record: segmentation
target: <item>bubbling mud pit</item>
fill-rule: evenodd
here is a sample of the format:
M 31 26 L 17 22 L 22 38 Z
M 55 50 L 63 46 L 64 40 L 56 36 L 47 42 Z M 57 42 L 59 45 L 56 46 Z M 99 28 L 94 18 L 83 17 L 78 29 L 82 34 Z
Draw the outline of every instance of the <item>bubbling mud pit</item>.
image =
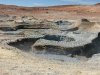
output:
M 44 46 L 46 47 L 42 46 L 44 47 L 38 46 L 37 46 L 33 49 L 35 49 L 35 51 L 34 50 L 32 50 L 32 45 L 34 45 L 34 44 L 38 39 L 39 41 L 39 38 L 35 39 L 37 38 L 33 38 L 23 39 L 19 41 L 19 40 L 15 42 L 10 42 L 8 45 L 15 47 L 21 50 L 26 52 L 30 52 L 31 51 L 32 52 L 33 51 L 33 54 L 36 50 L 40 55 L 41 54 L 43 53 L 46 54 L 63 55 L 67 56 L 71 55 L 71 57 L 79 56 L 83 56 L 84 58 L 84 56 L 88 58 L 92 57 L 95 53 L 96 54 L 100 53 L 100 46 L 99 48 L 100 42 L 100 33 L 99 33 L 97 38 L 95 38 L 92 42 L 92 43 L 86 45 L 81 47 L 71 48 L 66 49 L 68 48 L 62 48 L 54 46 Z M 49 37 L 48 39 L 53 40 L 51 39 L 54 39 Z M 45 38 L 45 40 L 47 36 L 48 37 L 47 35 Z M 57 38 L 56 40 L 58 41 Z

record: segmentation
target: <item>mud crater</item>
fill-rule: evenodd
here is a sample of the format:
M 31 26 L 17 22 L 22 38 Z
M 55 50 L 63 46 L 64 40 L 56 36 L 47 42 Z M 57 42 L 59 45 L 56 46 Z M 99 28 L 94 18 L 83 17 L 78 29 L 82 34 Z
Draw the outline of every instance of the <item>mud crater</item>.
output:
M 44 49 L 46 54 L 50 54 L 63 55 L 67 55 L 65 56 L 70 55 L 72 56 L 70 57 L 73 57 L 77 55 L 78 56 L 84 56 L 88 58 L 92 57 L 95 53 L 96 54 L 100 53 L 100 33 L 99 33 L 97 38 L 93 40 L 91 44 L 88 44 L 82 47 L 80 47 L 76 48 L 76 51 L 75 48 L 72 48 L 66 49 L 62 48 L 62 51 L 59 47 L 55 47 L 51 46 L 45 47 L 45 49 L 43 47 L 39 47 L 35 49 L 39 49 L 36 51 L 44 51 Z M 17 42 L 13 42 L 9 43 L 9 45 L 17 48 L 23 51 L 30 52 L 28 51 L 32 51 L 32 45 L 39 39 L 29 38 L 27 39 L 23 39 L 19 41 L 18 39 Z M 49 38 L 47 39 L 51 39 L 53 38 Z

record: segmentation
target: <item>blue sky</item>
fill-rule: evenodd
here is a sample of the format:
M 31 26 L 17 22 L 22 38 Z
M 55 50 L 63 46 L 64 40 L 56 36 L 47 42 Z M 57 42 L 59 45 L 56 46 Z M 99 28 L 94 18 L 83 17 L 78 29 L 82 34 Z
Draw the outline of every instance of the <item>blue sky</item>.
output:
M 0 0 L 0 4 L 14 5 L 23 6 L 27 6 L 31 7 L 36 6 L 48 6 L 57 5 L 61 5 L 74 4 L 84 4 L 82 5 L 87 4 L 85 5 L 90 4 L 88 5 L 94 4 L 100 2 L 100 0 Z

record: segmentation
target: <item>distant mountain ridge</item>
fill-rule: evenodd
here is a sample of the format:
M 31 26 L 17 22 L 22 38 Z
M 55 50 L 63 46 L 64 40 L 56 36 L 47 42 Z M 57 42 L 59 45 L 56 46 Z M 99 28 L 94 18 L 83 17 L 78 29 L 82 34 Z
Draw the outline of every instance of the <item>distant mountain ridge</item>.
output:
M 100 5 L 100 3 L 96 3 L 98 4 L 94 4 L 96 5 Z

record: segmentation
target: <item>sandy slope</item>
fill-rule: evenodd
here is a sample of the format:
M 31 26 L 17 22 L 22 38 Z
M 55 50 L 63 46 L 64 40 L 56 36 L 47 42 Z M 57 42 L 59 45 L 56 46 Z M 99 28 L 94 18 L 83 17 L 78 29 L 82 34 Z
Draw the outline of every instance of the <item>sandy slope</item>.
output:
M 58 57 L 60 56 L 58 56 L 50 58 L 47 57 L 47 58 L 37 55 L 34 55 L 33 53 L 33 55 L 26 53 L 18 51 L 8 50 L 0 48 L 0 75 L 74 75 L 72 74 L 77 75 L 100 75 L 100 68 L 99 63 L 93 63 L 93 64 L 88 61 L 81 62 L 81 61 L 76 62 L 74 61 L 68 61 L 65 59 L 69 59 L 67 57 L 63 60 L 59 60 L 61 59 L 59 58 L 63 56 Z

